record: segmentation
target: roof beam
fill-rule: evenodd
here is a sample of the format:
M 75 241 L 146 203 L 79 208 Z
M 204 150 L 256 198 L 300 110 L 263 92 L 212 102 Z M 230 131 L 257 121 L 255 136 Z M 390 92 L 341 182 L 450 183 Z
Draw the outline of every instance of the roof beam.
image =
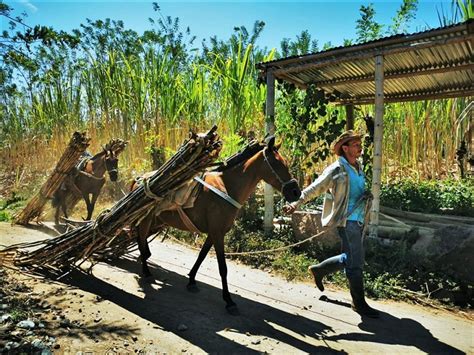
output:
M 304 82 L 304 81 L 292 75 L 281 74 L 277 76 L 275 75 L 276 78 L 279 79 L 289 82 L 293 84 L 299 88 L 304 90 L 308 87 L 307 86 Z
M 417 76 L 438 74 L 442 73 L 459 71 L 468 70 L 474 70 L 474 63 L 468 63 L 470 62 L 462 64 L 450 63 L 447 67 L 433 68 L 409 68 L 405 70 L 397 72 L 390 73 L 386 73 L 384 79 L 386 80 Z M 359 76 L 353 77 L 342 77 L 329 80 L 314 81 L 313 84 L 317 85 L 329 85 L 343 83 L 349 83 L 372 82 L 376 79 L 374 74 L 370 74 L 368 75 Z

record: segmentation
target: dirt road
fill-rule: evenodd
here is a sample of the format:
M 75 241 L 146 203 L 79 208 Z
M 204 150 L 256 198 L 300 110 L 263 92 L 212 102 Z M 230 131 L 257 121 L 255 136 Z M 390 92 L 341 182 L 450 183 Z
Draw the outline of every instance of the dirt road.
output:
M 200 292 L 195 294 L 186 291 L 187 275 L 197 256 L 196 251 L 172 242 L 155 241 L 151 243 L 152 257 L 151 270 L 156 280 L 148 283 L 142 282 L 138 276 L 140 266 L 133 255 L 110 264 L 97 264 L 90 275 L 76 272 L 59 282 L 25 278 L 33 288 L 33 295 L 46 299 L 53 306 L 49 324 L 62 352 L 92 351 L 96 353 L 112 352 L 171 353 L 276 353 L 282 354 L 307 353 L 440 353 L 474 353 L 474 329 L 472 320 L 449 313 L 401 303 L 370 301 L 372 305 L 383 313 L 380 319 L 363 319 L 350 309 L 348 292 L 325 291 L 326 300 L 320 300 L 321 293 L 310 284 L 290 282 L 262 271 L 228 261 L 228 277 L 230 290 L 240 310 L 240 316 L 232 316 L 226 313 L 222 297 L 216 258 L 211 255 L 205 260 L 198 275 Z M 0 223 L 0 245 L 47 237 L 47 228 L 36 230 Z M 54 328 L 54 322 L 59 311 L 59 319 L 66 319 L 75 326 Z

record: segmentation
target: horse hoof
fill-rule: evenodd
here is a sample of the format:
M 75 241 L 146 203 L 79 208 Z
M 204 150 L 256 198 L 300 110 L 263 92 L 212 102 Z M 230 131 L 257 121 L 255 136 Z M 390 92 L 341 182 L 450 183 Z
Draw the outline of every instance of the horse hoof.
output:
M 240 315 L 239 309 L 238 308 L 236 304 L 231 304 L 233 305 L 227 305 L 226 308 L 227 312 L 231 315 L 236 316 Z
M 193 284 L 189 284 L 186 286 L 188 291 L 192 293 L 198 293 L 200 291 L 197 285 L 195 283 Z

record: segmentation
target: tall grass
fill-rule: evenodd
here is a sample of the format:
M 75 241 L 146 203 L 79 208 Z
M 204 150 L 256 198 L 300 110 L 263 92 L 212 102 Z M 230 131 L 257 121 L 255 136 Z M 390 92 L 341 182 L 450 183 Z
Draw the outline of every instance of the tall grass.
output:
M 208 129 L 212 124 L 217 124 L 225 145 L 224 155 L 235 152 L 249 132 L 254 131 L 259 138 L 263 138 L 266 87 L 257 80 L 256 62 L 275 59 L 275 50 L 263 53 L 252 44 L 240 39 L 226 51 L 206 52 L 207 60 L 197 55 L 178 60 L 173 53 L 173 47 L 144 41 L 137 37 L 132 46 L 134 50 L 120 50 L 121 46 L 105 48 L 95 51 L 93 46 L 77 51 L 53 47 L 41 47 L 38 51 L 42 63 L 35 75 L 34 69 L 25 72 L 23 89 L 2 99 L 2 114 L 0 118 L 0 154 L 4 167 L 11 171 L 25 168 L 42 172 L 53 165 L 74 130 L 87 130 L 92 138 L 91 150 L 96 151 L 113 136 L 129 140 L 130 144 L 121 159 L 122 166 L 127 167 L 130 173 L 150 169 L 149 146 L 165 147 L 168 155 L 181 143 L 191 129 L 199 131 Z M 458 142 L 452 139 L 457 136 L 458 117 L 469 101 L 465 99 L 444 100 L 395 104 L 386 106 L 384 148 L 384 174 L 386 178 L 401 177 L 407 174 L 422 178 L 435 178 L 453 175 L 455 168 L 455 155 Z M 373 112 L 372 106 L 361 106 L 360 116 Z M 293 120 L 288 110 L 280 108 L 276 115 L 287 115 L 286 120 Z M 357 127 L 364 130 L 363 120 L 357 120 Z M 338 108 L 341 119 L 344 111 Z M 291 157 L 291 146 L 286 154 Z

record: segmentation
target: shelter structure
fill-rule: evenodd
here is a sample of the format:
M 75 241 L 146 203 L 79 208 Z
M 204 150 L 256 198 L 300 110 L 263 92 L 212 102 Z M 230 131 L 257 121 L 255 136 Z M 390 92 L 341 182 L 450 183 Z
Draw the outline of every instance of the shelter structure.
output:
M 261 76 L 266 79 L 267 89 L 266 112 L 266 132 L 271 134 L 275 132 L 274 118 L 275 80 L 287 81 L 304 90 L 311 83 L 328 93 L 337 93 L 337 104 L 346 106 L 347 120 L 347 129 L 353 128 L 353 105 L 375 104 L 373 176 L 372 185 L 373 201 L 369 229 L 370 235 L 377 236 L 380 196 L 384 103 L 462 97 L 470 97 L 474 95 L 474 65 L 473 58 L 474 36 L 474 20 L 470 19 L 466 22 L 412 34 L 392 36 L 361 44 L 337 48 L 306 55 L 289 57 L 257 64 Z M 265 186 L 265 230 L 272 230 L 273 212 L 273 193 L 270 186 Z

